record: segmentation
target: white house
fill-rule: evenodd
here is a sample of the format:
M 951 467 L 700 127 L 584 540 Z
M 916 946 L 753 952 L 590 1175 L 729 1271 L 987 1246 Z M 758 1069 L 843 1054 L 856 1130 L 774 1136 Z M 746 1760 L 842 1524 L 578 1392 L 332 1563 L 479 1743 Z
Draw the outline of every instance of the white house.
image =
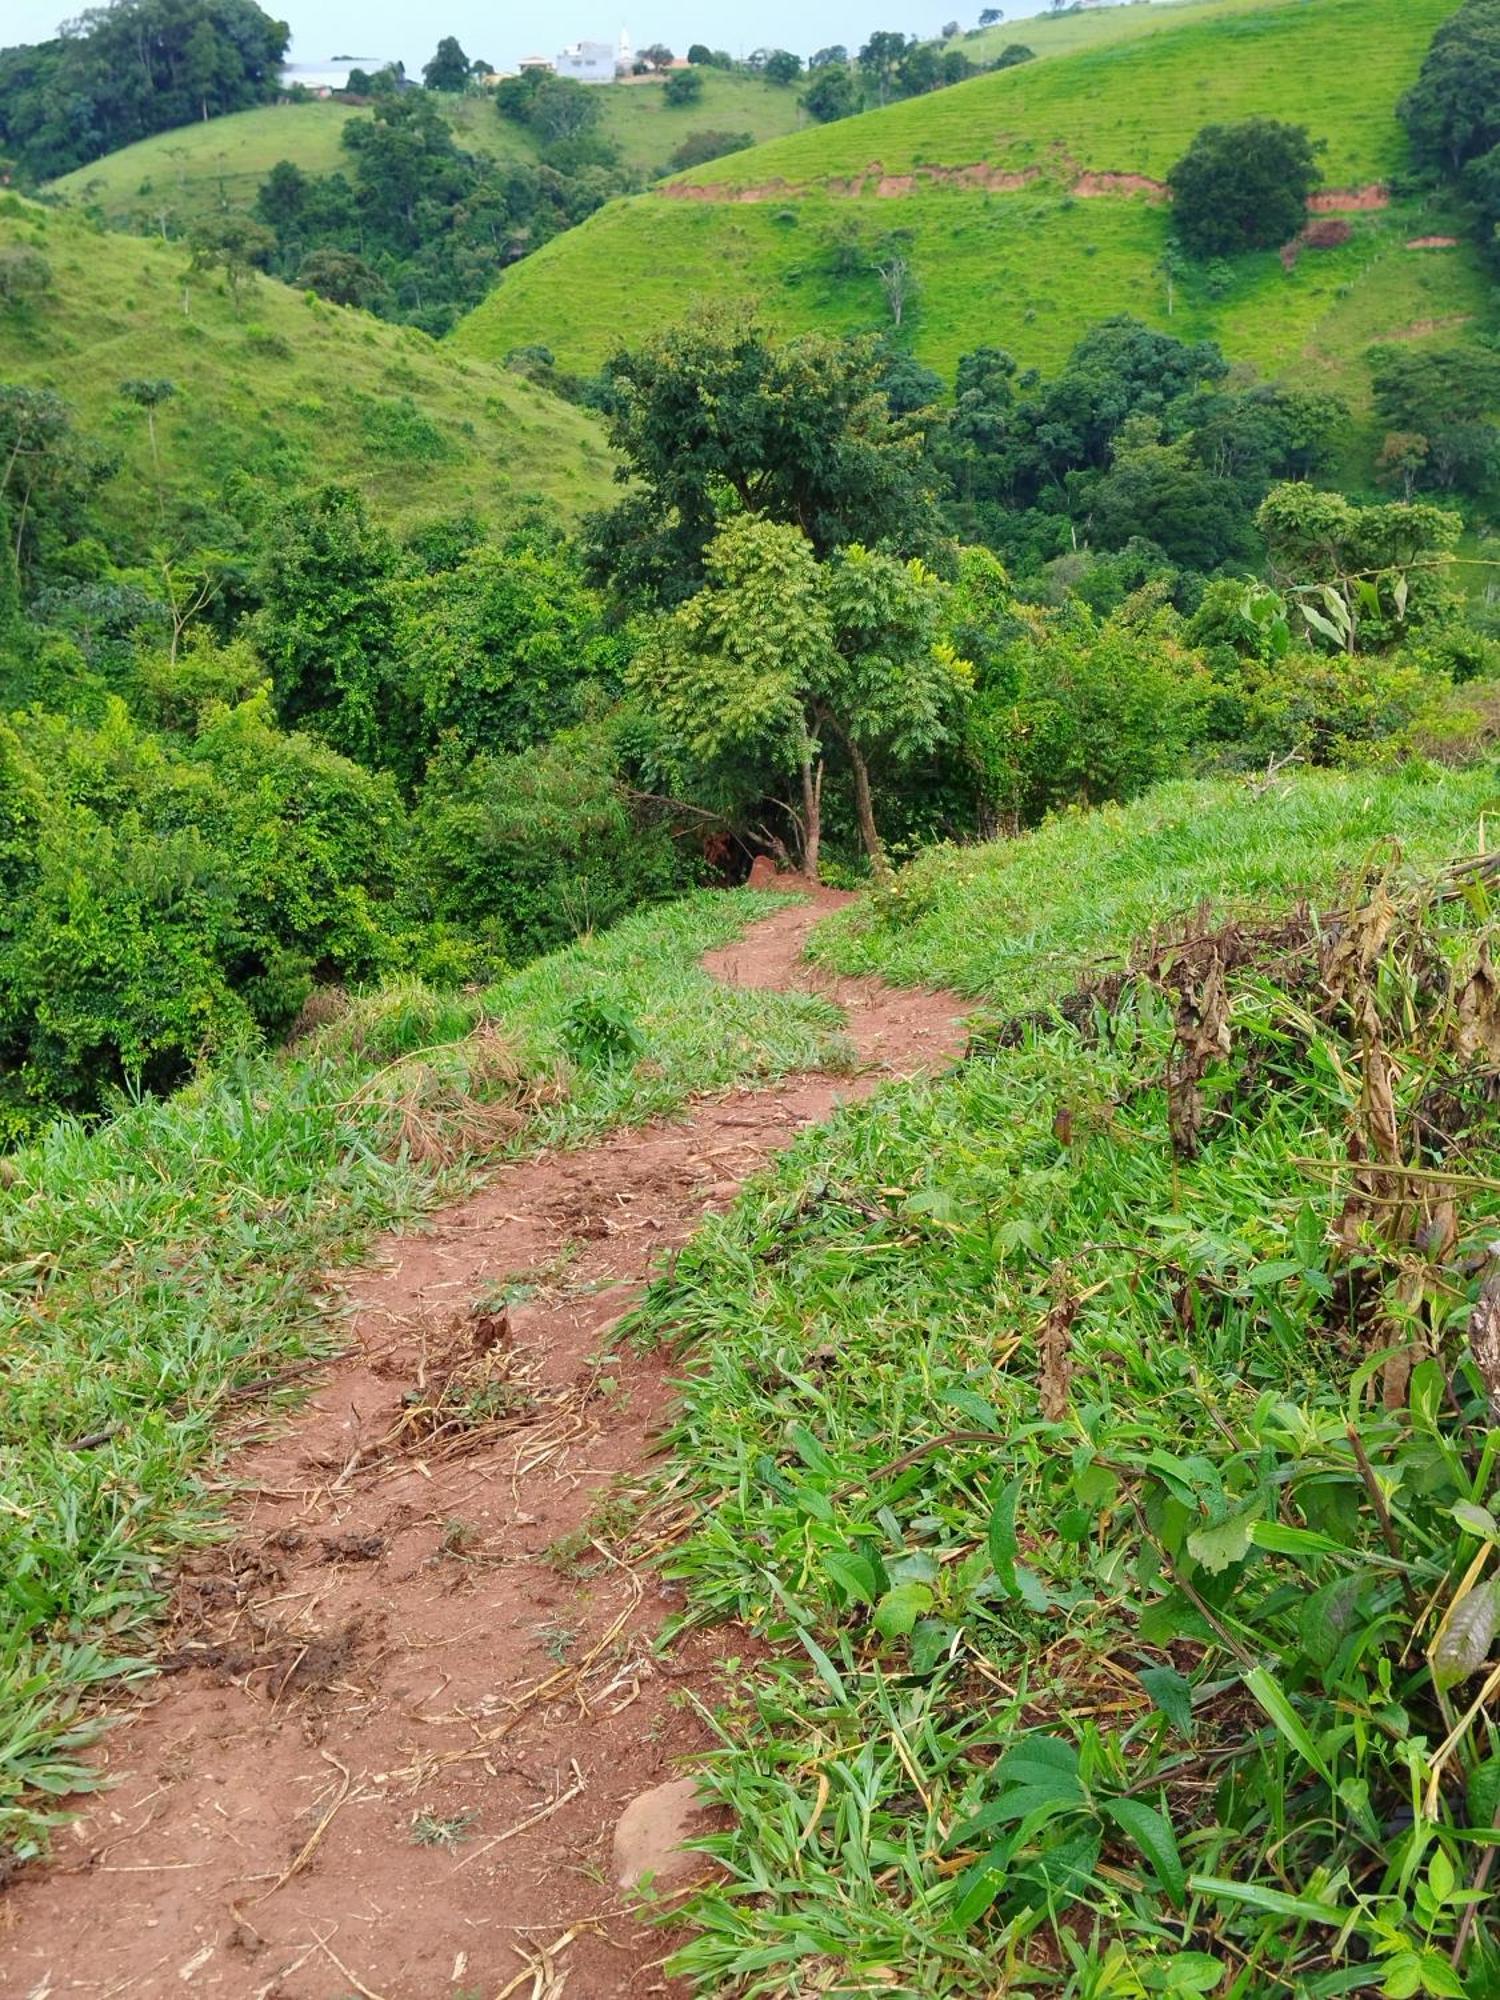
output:
M 614 82 L 619 75 L 629 75 L 633 65 L 633 51 L 628 33 L 623 30 L 615 44 L 601 41 L 578 41 L 558 53 L 553 66 L 557 74 L 585 84 L 605 84 Z

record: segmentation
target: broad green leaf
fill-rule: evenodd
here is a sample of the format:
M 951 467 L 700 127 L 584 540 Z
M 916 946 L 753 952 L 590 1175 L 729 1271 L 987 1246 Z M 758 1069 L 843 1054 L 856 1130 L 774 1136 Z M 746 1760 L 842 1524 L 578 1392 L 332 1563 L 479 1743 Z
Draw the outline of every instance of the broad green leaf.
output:
M 787 1428 L 787 1438 L 800 1459 L 809 1469 L 826 1476 L 833 1477 L 837 1475 L 837 1467 L 824 1446 L 807 1427 L 799 1423 L 790 1423 Z
M 1267 1669 L 1258 1667 L 1244 1674 L 1244 1684 L 1283 1736 L 1307 1764 L 1332 1787 L 1334 1779 L 1330 1768 L 1280 1685 Z
M 1500 1540 L 1500 1528 L 1489 1509 L 1469 1502 L 1459 1502 L 1453 1508 L 1453 1517 L 1457 1523 L 1473 1536 L 1486 1540 Z
M 1174 1833 L 1168 1821 L 1159 1811 L 1139 1800 L 1115 1798 L 1100 1800 L 1100 1808 L 1133 1843 L 1150 1863 L 1160 1883 L 1174 1907 L 1181 1908 L 1185 1898 L 1185 1875 Z
M 1218 1574 L 1244 1559 L 1250 1549 L 1259 1506 L 1258 1502 L 1254 1508 L 1244 1510 L 1219 1523 L 1198 1530 L 1188 1535 L 1186 1545 L 1189 1555 L 1212 1574 Z
M 1433 1678 L 1440 1691 L 1445 1692 L 1469 1677 L 1485 1662 L 1496 1629 L 1497 1615 L 1496 1589 L 1493 1582 L 1485 1581 L 1472 1588 L 1450 1613 L 1446 1629 L 1432 1655 Z
M 1186 1886 L 1195 1895 L 1232 1901 L 1272 1914 L 1303 1921 L 1313 1922 L 1335 1928 L 1342 1926 L 1354 1913 L 1347 1909 L 1294 1896 L 1253 1883 L 1246 1883 L 1205 1875 L 1192 1875 Z
M 873 1605 L 878 1595 L 878 1581 L 874 1565 L 867 1557 L 847 1552 L 830 1552 L 823 1555 L 822 1562 L 825 1571 L 854 1602 Z
M 1169 1665 L 1140 1669 L 1137 1678 L 1156 1708 L 1161 1711 L 1182 1735 L 1191 1735 L 1193 1730 L 1192 1693 L 1190 1682 L 1175 1668 Z
M 1251 1529 L 1251 1542 L 1258 1548 L 1277 1553 L 1292 1555 L 1338 1553 L 1344 1551 L 1345 1545 L 1318 1531 L 1294 1527 L 1277 1522 L 1261 1520 L 1253 1523 Z
M 1225 1971 L 1224 1962 L 1205 1953 L 1185 1952 L 1176 1954 L 1163 1964 L 1146 1966 L 1142 1972 L 1143 1982 L 1148 1992 L 1169 1996 L 1206 1995 L 1216 1992 L 1223 1980 Z
M 1015 1524 L 1021 1482 L 1018 1478 L 1010 1481 L 1002 1489 L 992 1509 L 987 1528 L 987 1545 L 996 1575 L 1007 1594 L 1014 1595 L 1016 1591 L 1015 1565 L 1018 1547 Z
M 986 1857 L 971 1867 L 958 1879 L 948 1923 L 955 1929 L 966 1929 L 988 1910 L 1006 1882 L 1012 1845 L 1007 1841 L 997 1845 Z
M 875 1608 L 873 1621 L 878 1631 L 886 1638 L 902 1637 L 911 1633 L 918 1618 L 929 1610 L 933 1601 L 933 1591 L 925 1584 L 914 1582 L 894 1584 L 880 1599 Z
M 1039 1734 L 1026 1738 L 1002 1756 L 995 1765 L 992 1776 L 997 1781 L 1009 1784 L 1043 1783 L 1051 1776 L 1061 1773 L 1073 1781 L 1077 1797 L 1082 1798 L 1083 1792 L 1078 1780 L 1078 1752 L 1072 1744 L 1059 1737 Z

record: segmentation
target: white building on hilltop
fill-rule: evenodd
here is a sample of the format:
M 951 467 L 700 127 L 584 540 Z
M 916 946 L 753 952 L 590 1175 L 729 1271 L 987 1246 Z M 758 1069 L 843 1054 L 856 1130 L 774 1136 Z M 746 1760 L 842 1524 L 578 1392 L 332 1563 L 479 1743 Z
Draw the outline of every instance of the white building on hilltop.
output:
M 558 53 L 553 66 L 557 74 L 584 84 L 605 84 L 614 82 L 618 76 L 631 74 L 634 58 L 629 33 L 622 29 L 616 44 L 600 41 L 578 41 Z

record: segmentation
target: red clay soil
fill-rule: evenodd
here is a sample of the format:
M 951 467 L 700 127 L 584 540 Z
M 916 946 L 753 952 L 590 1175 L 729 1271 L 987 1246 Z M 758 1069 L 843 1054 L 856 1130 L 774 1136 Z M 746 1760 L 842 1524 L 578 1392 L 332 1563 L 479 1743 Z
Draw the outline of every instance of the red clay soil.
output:
M 800 962 L 807 932 L 833 895 L 767 916 L 708 965 L 718 977 L 748 988 L 818 987 L 845 1006 L 859 1068 L 693 1102 L 678 1119 L 502 1167 L 479 1194 L 388 1240 L 346 1288 L 351 1345 L 304 1408 L 237 1457 L 232 1539 L 194 1558 L 179 1581 L 161 1677 L 98 1752 L 109 1788 L 88 1798 L 49 1866 L 24 1872 L 0 1904 L 0 1994 L 36 2000 L 201 1994 L 220 2000 L 499 2000 L 499 1995 L 597 2000 L 666 1993 L 663 1932 L 640 1924 L 614 1878 L 613 1833 L 626 1805 L 680 1771 L 709 1737 L 684 1695 L 715 1702 L 717 1662 L 752 1649 L 745 1633 L 711 1632 L 657 1658 L 652 1638 L 681 1600 L 646 1559 L 686 1527 L 686 1510 L 649 1490 L 659 1434 L 673 1407 L 670 1364 L 617 1346 L 611 1332 L 654 1268 L 800 1131 L 890 1077 L 936 1068 L 960 1049 L 959 1000 L 818 975 Z

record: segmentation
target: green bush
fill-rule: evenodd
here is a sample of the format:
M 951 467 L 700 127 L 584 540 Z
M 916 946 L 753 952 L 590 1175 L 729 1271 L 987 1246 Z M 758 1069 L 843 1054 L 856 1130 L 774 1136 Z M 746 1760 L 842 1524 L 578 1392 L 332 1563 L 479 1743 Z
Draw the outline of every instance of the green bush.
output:
M 617 774 L 615 748 L 604 728 L 589 726 L 565 733 L 535 751 L 507 756 L 482 755 L 462 764 L 456 759 L 435 772 L 416 817 L 415 892 L 424 899 L 424 913 L 483 930 L 519 961 L 612 922 L 636 905 L 686 887 L 692 871 L 679 855 L 668 827 L 637 814 Z
M 170 1090 L 204 1058 L 286 1031 L 315 983 L 358 979 L 378 972 L 397 955 L 391 907 L 405 835 L 405 816 L 390 781 L 362 770 L 310 738 L 278 731 L 264 695 L 233 708 L 216 707 L 195 741 L 175 746 L 140 729 L 114 699 L 98 727 L 33 712 L 0 732 L 0 1141 L 12 1140 L 57 1110 L 96 1113 L 117 1091 Z

